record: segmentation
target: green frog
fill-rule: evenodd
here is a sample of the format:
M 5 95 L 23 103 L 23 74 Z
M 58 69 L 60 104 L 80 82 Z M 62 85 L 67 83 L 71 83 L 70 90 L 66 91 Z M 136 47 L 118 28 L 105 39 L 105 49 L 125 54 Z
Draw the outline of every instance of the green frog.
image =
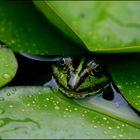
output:
M 71 57 L 67 56 L 69 57 L 62 57 L 58 62 L 53 64 L 52 67 L 53 71 L 53 75 L 56 82 L 60 91 L 69 97 L 76 98 L 83 98 L 90 95 L 94 95 L 98 93 L 102 93 L 107 85 L 110 83 L 110 78 L 106 70 L 104 68 L 103 70 L 102 64 L 98 61 L 92 58 L 87 56 L 88 57 L 83 56 L 79 57 Z
M 48 57 L 38 56 L 26 54 L 21 54 L 24 55 L 26 57 L 39 61 L 43 61 L 52 62 L 53 79 L 55 80 L 55 83 L 61 92 L 69 97 L 74 98 L 83 98 L 90 95 L 94 95 L 100 93 L 101 93 L 105 90 L 106 86 L 110 83 L 110 77 L 103 65 L 99 60 L 98 58 L 94 58 L 93 60 L 93 55 L 72 56 L 68 56 L 58 57 L 60 56 L 54 57 Z M 45 84 L 46 87 L 49 84 Z

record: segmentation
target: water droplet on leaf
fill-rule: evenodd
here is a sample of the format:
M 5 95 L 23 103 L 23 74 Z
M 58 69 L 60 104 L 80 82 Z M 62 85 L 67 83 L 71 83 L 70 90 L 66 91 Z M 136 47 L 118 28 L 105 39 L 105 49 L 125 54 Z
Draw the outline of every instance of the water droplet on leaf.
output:
M 11 77 L 11 75 L 7 74 L 3 74 L 3 78 L 6 79 L 10 79 Z
M 15 107 L 13 105 L 9 105 L 10 109 L 11 108 Z
M 61 108 L 59 106 L 55 106 L 54 108 L 55 110 L 59 110 Z
M 4 97 L 0 97 L 0 101 L 4 101 Z

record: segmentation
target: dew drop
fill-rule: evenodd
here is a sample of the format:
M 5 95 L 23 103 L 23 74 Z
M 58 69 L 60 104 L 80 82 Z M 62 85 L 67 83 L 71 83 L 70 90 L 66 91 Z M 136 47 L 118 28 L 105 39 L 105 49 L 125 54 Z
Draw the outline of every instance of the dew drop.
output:
M 7 96 L 11 96 L 11 93 L 7 93 Z
M 15 40 L 11 40 L 11 42 L 13 45 L 16 41 Z
M 9 105 L 10 109 L 11 108 L 15 107 L 13 105 Z
M 83 115 L 82 113 L 82 117 L 85 117 L 84 113 Z
M 71 106 L 68 106 L 68 108 L 71 108 Z
M 115 127 L 118 129 L 120 129 L 120 126 Z
M 25 109 L 21 109 L 22 112 L 25 112 Z
M 109 130 L 112 130 L 112 127 L 108 127 Z
M 79 110 L 77 109 L 79 108 L 74 108 L 75 111 Z
M 105 122 L 108 124 L 109 124 L 109 121 Z
M 115 102 L 115 105 L 118 109 L 120 106 L 121 105 L 117 102 Z
M 6 79 L 10 79 L 11 77 L 12 76 L 6 73 L 4 75 L 3 73 L 3 78 Z
M 22 97 L 24 96 L 19 96 L 20 99 L 24 98 Z
M 17 89 L 15 88 L 11 90 L 14 92 L 16 92 Z
M 64 109 L 67 111 L 70 109 L 66 108 Z
M 124 83 L 127 85 L 128 85 L 128 82 Z
M 61 108 L 59 106 L 55 106 L 54 108 L 55 110 L 59 110 Z
M 85 114 L 87 114 L 87 111 L 84 111 Z
M 28 106 L 30 106 L 29 102 L 27 105 Z
M 4 101 L 4 97 L 0 97 L 0 101 Z
M 56 101 L 56 104 L 59 104 L 59 101 Z
M 122 124 L 122 128 L 123 127 L 126 125 Z
M 124 136 L 121 134 L 119 134 L 119 137 L 122 138 Z
M 35 104 L 35 101 L 32 101 L 33 104 Z
M 117 139 L 116 138 L 115 134 L 114 136 L 112 136 L 113 139 Z
M 107 118 L 105 117 L 103 117 L 103 120 L 107 120 Z
M 107 134 L 107 131 L 102 132 L 105 134 Z
M 140 98 L 140 95 L 137 95 L 137 98 Z
M 32 95 L 27 96 L 30 98 L 31 98 L 35 97 Z
M 49 101 L 49 98 L 46 98 L 47 101 Z
M 96 129 L 98 127 L 95 125 L 92 127 Z

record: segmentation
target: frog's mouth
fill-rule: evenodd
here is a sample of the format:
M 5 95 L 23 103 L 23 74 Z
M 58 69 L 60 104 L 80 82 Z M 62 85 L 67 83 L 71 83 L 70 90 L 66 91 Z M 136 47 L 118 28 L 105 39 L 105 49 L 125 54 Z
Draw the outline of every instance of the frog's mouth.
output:
M 78 90 L 78 88 L 76 89 L 70 89 L 65 87 L 59 83 L 56 84 L 60 85 L 58 87 L 61 92 L 71 98 L 75 98 L 80 99 L 81 97 L 81 99 L 86 97 L 89 96 L 101 93 L 103 92 L 105 87 L 107 84 L 107 83 L 98 84 L 98 85 L 85 88 Z

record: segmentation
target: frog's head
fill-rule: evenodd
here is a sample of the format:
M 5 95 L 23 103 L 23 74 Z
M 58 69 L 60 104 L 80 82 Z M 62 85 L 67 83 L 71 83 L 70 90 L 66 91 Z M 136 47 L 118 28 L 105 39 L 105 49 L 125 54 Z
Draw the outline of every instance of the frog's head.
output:
M 110 79 L 108 75 L 104 69 L 103 69 L 101 64 L 97 61 L 88 57 L 63 57 L 56 63 L 58 64 L 53 64 L 53 71 L 54 77 L 57 83 L 60 90 L 65 94 L 70 97 L 79 98 L 84 98 L 85 96 L 97 94 L 102 92 L 106 84 L 109 83 Z

